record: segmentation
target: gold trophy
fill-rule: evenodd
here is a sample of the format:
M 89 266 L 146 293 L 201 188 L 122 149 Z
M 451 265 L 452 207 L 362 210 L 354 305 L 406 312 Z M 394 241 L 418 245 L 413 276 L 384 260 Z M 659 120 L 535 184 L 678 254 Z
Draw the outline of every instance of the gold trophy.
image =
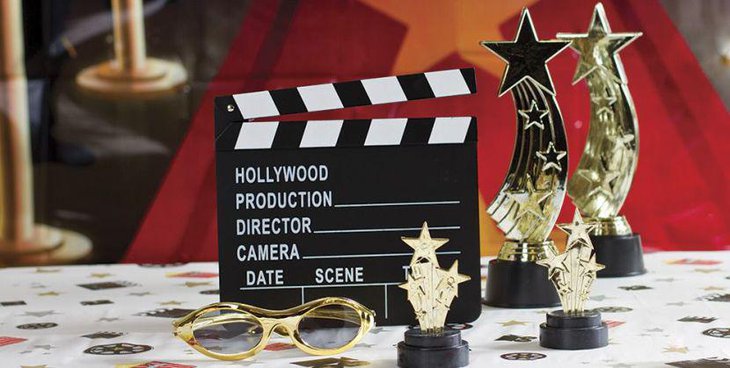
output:
M 589 87 L 591 103 L 590 127 L 585 148 L 575 172 L 568 182 L 568 194 L 587 221 L 597 224 L 590 233 L 597 253 L 598 261 L 607 267 L 598 273 L 598 277 L 618 277 L 638 275 L 645 273 L 640 236 L 632 231 L 625 217 L 618 214 L 628 194 L 638 161 L 638 126 L 636 114 L 621 61 L 617 53 L 639 37 L 642 33 L 612 33 L 608 24 L 603 6 L 599 3 L 595 7 L 593 17 L 586 34 L 557 34 L 558 38 L 571 42 L 571 47 L 581 54 L 573 83 L 585 79 Z
M 141 98 L 154 97 L 176 92 L 187 80 L 187 74 L 182 65 L 176 62 L 147 57 L 142 0 L 111 0 L 114 29 L 114 44 L 115 58 L 111 60 L 86 68 L 78 74 L 76 80 L 78 85 L 84 90 L 103 97 L 130 97 Z
M 526 8 L 522 13 L 515 41 L 482 41 L 481 45 L 496 54 L 508 64 L 501 81 L 499 96 L 511 90 L 517 112 L 517 134 L 515 148 L 509 171 L 499 193 L 487 210 L 507 238 L 497 257 L 489 263 L 485 303 L 492 306 L 515 308 L 532 308 L 558 305 L 560 299 L 547 280 L 546 270 L 534 262 L 558 253 L 554 244 L 548 237 L 555 223 L 564 199 L 568 165 L 567 145 L 563 122 L 555 97 L 555 92 L 546 63 L 570 44 L 565 40 L 538 40 L 529 12 Z
M 33 168 L 30 149 L 30 127 L 27 94 L 27 81 L 25 73 L 21 5 L 20 0 L 7 0 L 0 5 L 0 31 L 3 35 L 0 44 L 0 107 L 3 112 L 0 116 L 0 207 L 0 267 L 7 266 L 71 263 L 84 259 L 91 251 L 91 241 L 84 235 L 71 231 L 36 223 L 34 213 L 33 180 Z
M 471 279 L 468 275 L 458 274 L 458 260 L 454 262 L 448 270 L 440 269 L 435 251 L 449 240 L 444 238 L 431 238 L 427 223 L 424 222 L 419 238 L 402 237 L 402 240 L 414 250 L 406 283 L 399 286 L 408 292 L 408 298 L 414 309 L 419 326 L 408 329 L 405 333 L 404 340 L 398 344 L 398 366 L 406 368 L 431 367 L 454 368 L 466 366 L 469 362 L 468 354 L 469 350 L 468 342 L 461 339 L 460 331 L 445 327 L 446 318 L 451 304 L 458 295 L 458 285 Z
M 596 273 L 605 267 L 600 264 L 596 263 L 596 255 L 588 233 L 598 225 L 591 223 L 585 224 L 578 210 L 576 209 L 572 223 L 557 226 L 568 234 L 568 239 L 565 253 L 557 255 L 552 255 L 537 262 L 540 265 L 548 268 L 548 277 L 558 292 L 562 305 L 562 310 L 552 311 L 547 314 L 547 322 L 540 325 L 540 345 L 544 347 L 569 350 L 591 349 L 606 346 L 608 342 L 608 326 L 602 322 L 600 312 L 591 310 L 585 310 L 584 305 L 585 301 L 589 299 L 590 289 L 596 277 Z

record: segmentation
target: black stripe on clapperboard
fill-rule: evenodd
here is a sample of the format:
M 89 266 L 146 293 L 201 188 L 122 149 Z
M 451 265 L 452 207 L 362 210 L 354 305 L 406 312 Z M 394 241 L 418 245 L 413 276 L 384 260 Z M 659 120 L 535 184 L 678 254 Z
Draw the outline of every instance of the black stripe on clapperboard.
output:
M 406 118 L 302 121 L 280 122 L 255 122 L 233 123 L 217 141 L 217 151 L 264 149 L 288 149 L 338 147 L 387 146 L 404 145 L 441 144 L 460 144 L 476 141 L 476 119 L 472 117 L 439 117 L 437 118 Z
M 330 83 L 292 88 L 236 94 L 225 99 L 229 101 L 231 97 L 237 108 L 233 113 L 239 114 L 241 119 L 248 119 L 336 109 L 349 107 L 402 102 L 414 100 L 473 94 L 477 91 L 474 70 L 469 68 L 427 72 L 415 74 L 368 79 L 345 82 Z

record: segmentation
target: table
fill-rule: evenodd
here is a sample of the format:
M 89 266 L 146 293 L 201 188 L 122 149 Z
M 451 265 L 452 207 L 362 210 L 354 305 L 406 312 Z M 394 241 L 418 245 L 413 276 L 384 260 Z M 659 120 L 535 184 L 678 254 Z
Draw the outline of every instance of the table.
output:
M 377 327 L 353 349 L 335 357 L 312 357 L 292 348 L 287 339 L 273 339 L 265 351 L 251 359 L 239 362 L 215 361 L 199 354 L 171 335 L 171 320 L 176 316 L 217 300 L 217 263 L 191 263 L 159 266 L 130 264 L 0 269 L 0 367 L 64 367 L 228 367 L 232 366 L 275 367 L 347 367 L 352 366 L 395 367 L 395 344 L 402 339 L 404 327 Z M 541 348 L 536 340 L 539 324 L 544 321 L 545 310 L 513 310 L 484 307 L 481 317 L 472 324 L 463 325 L 463 337 L 470 342 L 472 367 L 576 366 L 643 367 L 665 366 L 669 363 L 681 367 L 730 367 L 730 252 L 664 252 L 645 255 L 649 274 L 632 278 L 600 279 L 596 282 L 589 307 L 602 309 L 604 321 L 610 325 L 610 344 L 606 348 L 587 351 L 558 351 Z

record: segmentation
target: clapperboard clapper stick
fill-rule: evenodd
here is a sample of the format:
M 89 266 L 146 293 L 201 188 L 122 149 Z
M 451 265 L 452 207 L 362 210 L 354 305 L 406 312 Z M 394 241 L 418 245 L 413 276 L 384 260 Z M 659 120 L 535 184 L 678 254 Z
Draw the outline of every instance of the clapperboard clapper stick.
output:
M 475 94 L 476 87 L 473 69 L 454 69 L 415 74 L 238 94 L 216 98 L 215 123 L 218 232 L 221 300 L 242 302 L 275 309 L 287 308 L 324 296 L 350 297 L 375 310 L 379 325 L 414 324 L 415 320 L 409 308 L 405 292 L 396 286 L 404 282 L 413 251 L 403 247 L 400 236 L 417 236 L 424 221 L 428 221 L 433 236 L 451 239 L 436 252 L 447 265 L 458 259 L 461 272 L 480 280 L 476 138 L 476 119 L 472 117 L 435 117 L 281 122 L 261 119 L 283 115 L 416 100 Z M 449 314 L 449 322 L 472 322 L 481 312 L 479 281 L 463 284 Z

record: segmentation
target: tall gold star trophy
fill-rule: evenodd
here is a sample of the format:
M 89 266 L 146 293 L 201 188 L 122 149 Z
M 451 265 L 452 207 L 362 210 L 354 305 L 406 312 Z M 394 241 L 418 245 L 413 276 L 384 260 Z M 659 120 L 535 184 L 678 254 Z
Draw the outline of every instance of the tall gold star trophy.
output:
M 522 13 L 515 41 L 500 42 L 484 41 L 480 44 L 508 63 L 503 75 L 499 91 L 499 97 L 511 90 L 517 111 L 517 134 L 515 148 L 509 171 L 499 193 L 487 210 L 507 238 L 497 257 L 489 263 L 485 303 L 492 306 L 514 308 L 532 308 L 558 305 L 560 299 L 547 280 L 546 270 L 534 262 L 557 254 L 554 243 L 548 237 L 555 223 L 564 199 L 568 165 L 566 138 L 562 119 L 555 97 L 555 92 L 546 63 L 569 45 L 568 41 L 538 39 L 529 13 L 526 8 Z
M 461 339 L 460 331 L 445 327 L 446 318 L 451 304 L 458 295 L 458 285 L 471 279 L 468 275 L 458 274 L 458 260 L 454 262 L 448 270 L 440 269 L 435 250 L 447 242 L 446 238 L 431 238 L 427 223 L 424 222 L 419 238 L 402 237 L 402 240 L 414 250 L 406 283 L 399 286 L 408 292 L 408 298 L 414 309 L 419 326 L 410 328 L 405 332 L 404 340 L 398 344 L 398 366 L 410 368 L 429 367 L 455 368 L 469 365 L 469 351 L 468 342 Z
M 557 34 L 558 38 L 571 42 L 571 47 L 579 53 L 580 57 L 573 83 L 585 79 L 589 87 L 591 104 L 590 127 L 585 148 L 575 173 L 568 182 L 568 194 L 582 214 L 597 225 L 590 234 L 597 253 L 598 261 L 607 267 L 598 273 L 598 277 L 620 277 L 638 275 L 645 273 L 640 236 L 632 231 L 625 217 L 618 214 L 628 194 L 638 161 L 638 129 L 637 118 L 624 71 L 618 52 L 639 37 L 642 33 L 612 33 L 608 24 L 603 6 L 599 3 L 595 8 L 592 19 L 586 34 Z
M 558 255 L 552 255 L 537 262 L 541 266 L 547 267 L 549 278 L 558 292 L 563 308 L 559 310 L 547 313 L 547 322 L 540 325 L 540 345 L 549 348 L 571 350 L 591 349 L 606 346 L 608 342 L 608 327 L 601 319 L 600 311 L 584 310 L 584 303 L 589 297 L 591 287 L 596 277 L 596 272 L 604 268 L 601 264 L 596 263 L 596 257 L 589 233 L 597 224 L 584 223 L 578 210 L 576 209 L 572 223 L 557 226 L 568 234 L 566 251 Z

